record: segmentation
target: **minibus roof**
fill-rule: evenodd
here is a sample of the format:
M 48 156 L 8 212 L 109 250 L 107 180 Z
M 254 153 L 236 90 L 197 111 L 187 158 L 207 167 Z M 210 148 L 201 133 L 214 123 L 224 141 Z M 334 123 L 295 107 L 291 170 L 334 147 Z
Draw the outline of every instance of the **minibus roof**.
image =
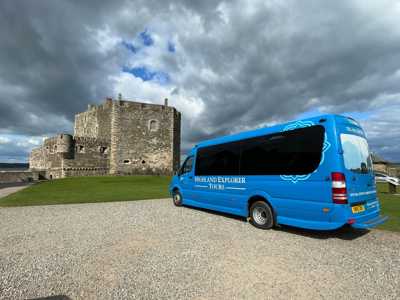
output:
M 203 141 L 197 144 L 195 147 L 201 147 L 225 143 L 258 136 L 267 134 L 276 133 L 282 131 L 286 127 L 293 125 L 293 129 L 297 127 L 303 127 L 310 123 L 315 124 L 322 124 L 327 121 L 336 118 L 342 119 L 357 125 L 359 127 L 358 123 L 352 118 L 340 115 L 332 114 L 326 114 L 308 118 L 295 120 L 288 122 L 271 126 L 272 127 L 264 127 L 252 130 L 246 131 L 231 135 L 228 135 L 216 138 Z

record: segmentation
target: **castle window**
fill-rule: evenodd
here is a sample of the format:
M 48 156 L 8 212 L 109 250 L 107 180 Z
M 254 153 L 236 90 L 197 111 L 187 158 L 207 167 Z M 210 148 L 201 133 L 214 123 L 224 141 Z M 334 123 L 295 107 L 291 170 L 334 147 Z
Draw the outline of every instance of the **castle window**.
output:
M 131 161 L 127 159 L 123 161 L 125 165 L 126 164 L 130 164 Z
M 99 149 L 100 153 L 104 153 L 102 154 L 107 153 L 107 147 L 102 146 L 101 145 Z
M 150 120 L 149 125 L 149 131 L 154 132 L 158 130 L 159 129 L 159 125 L 157 120 Z
M 147 162 L 144 160 L 142 160 L 142 164 L 145 164 Z
M 57 149 L 57 145 L 54 146 L 54 150 L 56 153 Z
M 79 153 L 84 153 L 85 151 L 85 147 L 82 145 L 78 145 L 76 148 L 76 152 Z

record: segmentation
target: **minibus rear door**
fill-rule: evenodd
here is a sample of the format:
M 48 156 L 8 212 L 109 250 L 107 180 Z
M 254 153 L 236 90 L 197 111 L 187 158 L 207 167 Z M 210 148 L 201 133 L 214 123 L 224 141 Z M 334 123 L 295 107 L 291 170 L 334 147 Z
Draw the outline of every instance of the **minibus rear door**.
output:
M 367 208 L 366 205 L 371 202 L 376 201 L 376 191 L 372 167 L 372 161 L 369 152 L 367 140 L 362 136 L 350 133 L 341 133 L 340 137 L 343 153 L 343 157 L 348 197 L 348 201 L 351 206 L 359 206 L 354 208 L 353 214 L 354 213 L 362 212 Z

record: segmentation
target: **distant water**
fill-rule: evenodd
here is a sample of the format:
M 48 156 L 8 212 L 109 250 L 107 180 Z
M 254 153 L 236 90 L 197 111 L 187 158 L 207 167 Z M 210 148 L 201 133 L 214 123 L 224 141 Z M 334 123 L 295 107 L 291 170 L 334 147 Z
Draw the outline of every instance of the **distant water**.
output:
M 25 163 L 0 163 L 0 171 L 13 171 L 28 170 L 29 168 L 29 164 Z

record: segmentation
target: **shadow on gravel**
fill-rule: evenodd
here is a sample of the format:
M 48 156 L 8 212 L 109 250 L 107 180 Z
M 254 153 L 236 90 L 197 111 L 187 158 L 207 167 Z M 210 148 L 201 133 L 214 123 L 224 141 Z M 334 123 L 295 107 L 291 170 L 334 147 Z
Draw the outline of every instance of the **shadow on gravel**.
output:
M 307 237 L 317 239 L 326 239 L 335 238 L 345 240 L 354 240 L 363 236 L 369 232 L 369 230 L 357 230 L 349 226 L 345 226 L 341 228 L 336 230 L 324 231 L 311 230 L 293 227 L 284 225 L 281 225 L 273 229 L 273 230 L 285 232 L 293 234 L 301 235 Z M 243 222 L 247 222 L 247 219 L 243 217 L 215 211 L 202 208 L 193 207 L 184 205 L 184 207 L 189 209 L 206 212 L 211 214 L 225 217 Z
M 335 230 L 325 231 L 321 231 L 311 230 L 282 225 L 274 230 L 276 230 L 304 236 L 316 239 L 326 239 L 335 238 L 345 240 L 354 240 L 363 236 L 369 232 L 369 230 L 357 230 L 349 226 L 345 226 L 339 229 Z
M 226 217 L 232 219 L 239 220 L 237 221 L 247 222 L 247 219 L 243 217 L 230 214 L 217 211 L 209 210 L 208 209 L 195 207 L 183 205 L 186 208 L 198 211 L 201 211 L 216 215 Z
M 54 295 L 56 296 L 50 296 L 41 298 L 37 298 L 27 299 L 30 300 L 73 300 L 69 297 L 64 295 Z

